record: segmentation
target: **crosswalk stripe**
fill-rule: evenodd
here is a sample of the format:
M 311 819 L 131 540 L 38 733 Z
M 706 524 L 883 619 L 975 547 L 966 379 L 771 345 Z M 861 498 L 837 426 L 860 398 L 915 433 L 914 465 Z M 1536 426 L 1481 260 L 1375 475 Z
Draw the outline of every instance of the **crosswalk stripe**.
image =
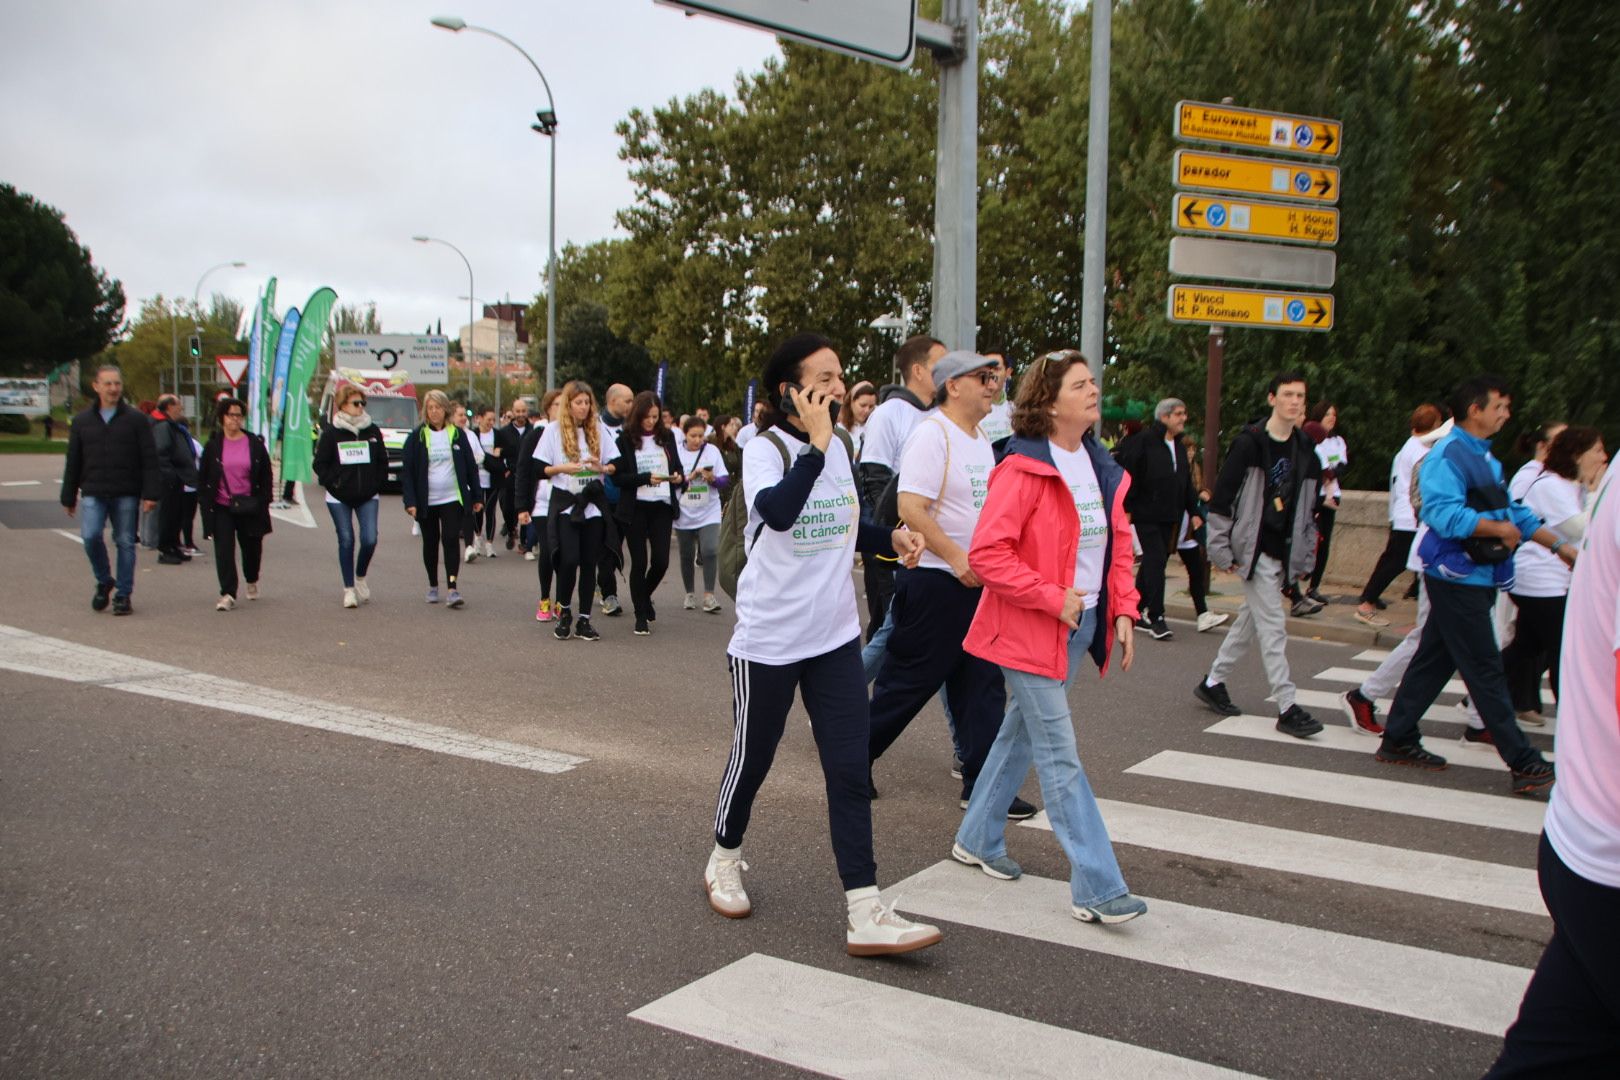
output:
M 1319 733 L 1302 739 L 1277 731 L 1274 718 L 1244 715 L 1224 719 L 1205 729 L 1206 733 L 1243 737 L 1293 745 L 1355 752 L 1370 755 L 1377 749 L 1379 742 L 1377 738 L 1359 734 L 1343 724 L 1330 723 Z M 1442 754 L 1451 765 L 1497 771 L 1509 771 L 1493 745 L 1464 742 L 1458 738 L 1444 745 Z M 1549 752 L 1543 755 L 1550 761 L 1553 755 Z
M 1399 944 L 1150 898 L 1146 916 L 1115 927 L 1086 926 L 1072 918 L 1069 883 L 1027 875 L 1014 882 L 997 882 L 973 869 L 946 860 L 894 885 L 897 906 L 909 913 L 1311 997 L 1499 1036 L 1514 1019 L 1531 972 L 1527 969 Z
M 1536 801 L 1428 786 L 1417 779 L 1406 782 L 1167 750 L 1125 769 L 1126 773 L 1268 794 L 1369 810 L 1535 834 L 1541 831 L 1545 805 Z
M 1359 685 L 1373 673 L 1373 669 L 1366 669 L 1339 667 L 1331 667 L 1318 673 L 1314 677 L 1321 680 Z M 1462 680 L 1454 678 L 1446 682 L 1441 692 L 1460 696 L 1468 693 Z
M 1113 842 L 1300 875 L 1359 884 L 1505 910 L 1539 915 L 1546 914 L 1535 870 L 1268 826 L 1140 804 L 1100 799 L 1098 804 Z M 1051 831 L 1050 821 L 1044 811 L 1020 824 L 1028 828 Z
M 1118 1077 L 1202 1080 L 1233 1080 L 1251 1075 L 926 994 L 754 953 L 629 1013 L 630 1018 L 832 1077 L 1026 1077 L 1059 1080 L 1111 1080 Z
M 1334 710 L 1340 716 L 1341 700 L 1338 692 L 1299 688 L 1296 691 L 1296 703 L 1308 709 Z M 1464 716 L 1452 705 L 1435 703 L 1423 715 L 1423 720 L 1461 724 L 1466 722 Z M 1381 716 L 1387 717 L 1392 706 L 1392 699 L 1380 699 L 1377 703 Z M 1275 701 L 1274 697 L 1267 697 L 1267 701 Z M 1551 731 L 1550 727 L 1546 729 L 1536 729 Z
M 1389 658 L 1391 654 L 1390 650 L 1370 649 L 1361 652 L 1352 657 L 1353 661 L 1378 664 Z

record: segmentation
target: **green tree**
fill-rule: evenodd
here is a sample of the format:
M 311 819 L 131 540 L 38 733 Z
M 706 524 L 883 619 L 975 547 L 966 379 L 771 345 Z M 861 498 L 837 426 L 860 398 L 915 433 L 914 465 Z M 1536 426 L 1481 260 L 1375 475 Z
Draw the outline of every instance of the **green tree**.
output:
M 202 329 L 203 354 L 195 371 L 200 374 L 203 397 L 208 397 L 217 388 L 218 372 L 214 357 L 221 355 L 248 355 L 248 341 L 242 337 L 244 309 L 240 301 L 215 293 L 206 311 L 193 308 L 189 301 L 172 301 L 160 295 L 142 302 L 136 318 L 119 340 L 95 358 L 97 363 L 116 363 L 122 368 L 127 397 L 135 401 L 155 399 L 161 392 L 174 389 L 173 374 L 175 358 L 179 359 L 181 392 L 189 394 L 198 392 L 187 341 L 199 325 Z M 86 364 L 82 373 L 86 388 L 93 376 L 94 364 Z
M 121 284 L 93 264 L 90 253 L 65 224 L 62 213 L 7 184 L 0 184 L 0 375 L 42 375 L 61 363 L 96 355 L 114 339 L 123 323 L 125 300 Z

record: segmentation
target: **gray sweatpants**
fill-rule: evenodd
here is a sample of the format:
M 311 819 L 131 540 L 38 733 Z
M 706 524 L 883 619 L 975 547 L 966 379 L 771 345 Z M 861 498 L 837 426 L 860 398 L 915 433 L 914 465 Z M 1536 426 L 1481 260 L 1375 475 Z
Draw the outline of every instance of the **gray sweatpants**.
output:
M 685 529 L 675 529 L 678 540 L 680 569 L 685 592 L 694 593 L 694 555 L 702 561 L 705 594 L 714 593 L 718 566 L 718 549 L 720 525 L 712 524 L 691 530 Z
M 1428 591 L 1422 587 L 1420 573 L 1420 580 L 1416 624 L 1406 637 L 1396 646 L 1374 672 L 1365 679 L 1359 689 L 1363 695 L 1374 702 L 1393 697 L 1418 647 L 1429 613 Z
M 1207 677 L 1208 685 L 1224 683 L 1251 644 L 1257 640 L 1263 665 L 1280 715 L 1295 705 L 1296 688 L 1291 679 L 1285 651 L 1287 637 L 1285 599 L 1281 591 L 1284 575 L 1283 563 L 1262 553 L 1257 558 L 1253 574 L 1243 582 L 1245 603 L 1219 651 Z

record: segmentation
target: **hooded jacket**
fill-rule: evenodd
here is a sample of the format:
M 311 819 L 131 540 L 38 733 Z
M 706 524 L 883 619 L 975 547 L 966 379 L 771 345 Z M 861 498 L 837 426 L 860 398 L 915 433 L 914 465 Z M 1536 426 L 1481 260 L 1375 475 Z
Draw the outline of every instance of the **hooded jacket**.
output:
M 1267 481 L 1265 470 L 1267 432 L 1263 423 L 1246 426 L 1235 438 L 1213 489 L 1208 522 L 1208 552 L 1212 563 L 1221 570 L 1238 572 L 1245 580 L 1251 577 L 1258 558 Z M 1314 568 L 1317 543 L 1315 513 L 1321 469 L 1312 444 L 1298 429 L 1290 434 L 1289 449 L 1294 489 L 1292 518 L 1285 541 L 1288 582 L 1308 576 Z
M 1073 586 L 1081 525 L 1072 494 L 1052 458 L 1047 440 L 1012 436 L 1005 456 L 991 473 L 987 498 L 976 526 L 968 555 L 969 565 L 985 587 L 963 647 L 967 652 L 1001 666 L 1059 680 L 1067 680 L 1069 628 L 1060 618 L 1069 589 Z M 1104 584 L 1097 606 L 1097 629 L 1087 651 L 1105 674 L 1115 638 L 1114 615 L 1136 613 L 1140 600 L 1134 581 L 1131 524 L 1124 508 L 1132 480 L 1088 431 L 1083 440 L 1108 508 L 1109 532 L 1104 557 Z

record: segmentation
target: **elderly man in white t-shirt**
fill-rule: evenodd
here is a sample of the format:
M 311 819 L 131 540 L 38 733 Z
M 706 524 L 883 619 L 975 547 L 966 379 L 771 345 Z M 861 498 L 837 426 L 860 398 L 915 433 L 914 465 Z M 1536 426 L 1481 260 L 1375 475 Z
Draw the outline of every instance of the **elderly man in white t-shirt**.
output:
M 967 554 L 987 493 L 995 458 L 992 443 L 980 426 L 1001 386 L 1001 368 L 997 361 L 968 351 L 946 353 L 932 368 L 936 409 L 914 427 L 899 459 L 898 502 L 903 524 L 923 537 L 927 547 L 916 569 L 896 571 L 891 636 L 876 678 L 870 713 L 870 755 L 875 763 L 943 684 L 962 753 L 961 803 L 964 807 L 999 728 L 1005 708 L 1005 691 L 999 666 L 965 652 L 962 645 L 979 603 L 982 587 L 968 564 Z M 1036 808 L 1015 797 L 1009 817 L 1032 817 Z

